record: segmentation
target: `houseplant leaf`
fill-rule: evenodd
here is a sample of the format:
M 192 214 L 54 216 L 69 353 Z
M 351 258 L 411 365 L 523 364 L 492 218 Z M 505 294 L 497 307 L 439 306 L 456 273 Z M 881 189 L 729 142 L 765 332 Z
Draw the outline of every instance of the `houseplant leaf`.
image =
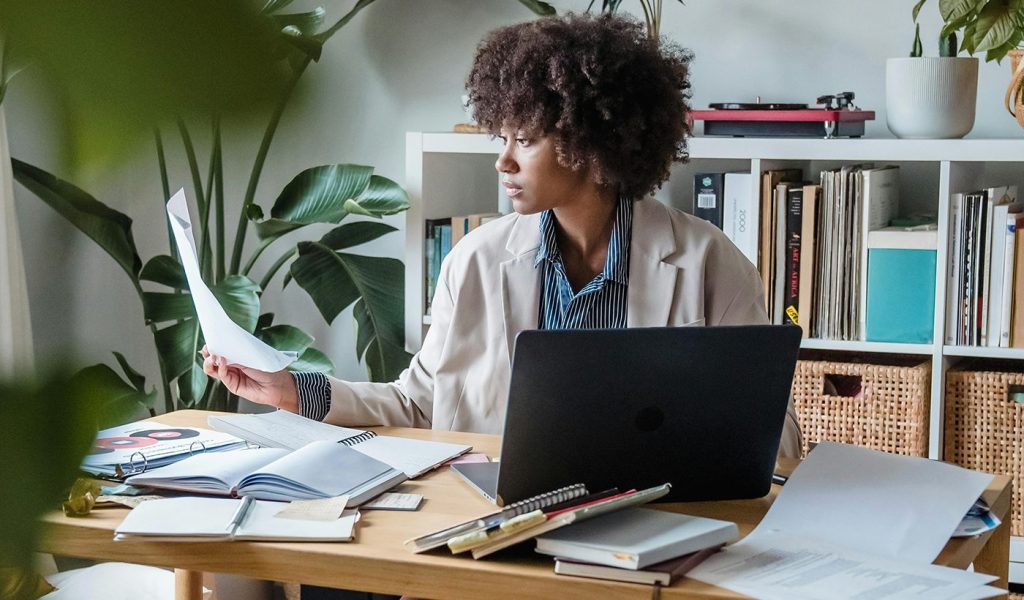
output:
M 531 11 L 540 16 L 551 16 L 556 14 L 556 11 L 554 7 L 548 3 L 538 0 L 519 0 L 520 3 L 530 9 Z
M 185 373 L 192 363 L 196 345 L 198 324 L 195 319 L 189 319 L 157 330 L 154 334 L 155 343 L 164 365 L 165 375 L 168 380 L 172 380 Z
M 111 368 L 104 364 L 97 364 L 83 369 L 72 377 L 76 385 L 81 385 L 86 389 L 103 390 L 92 409 L 98 421 L 108 426 L 118 423 L 122 416 L 136 413 L 142 410 L 148 411 L 154 404 L 156 400 L 156 392 L 147 393 L 126 382 Z
M 149 281 L 162 284 L 172 288 L 181 289 L 188 289 L 187 280 L 180 263 L 172 257 L 167 255 L 159 255 L 149 260 L 142 269 L 139 275 L 139 280 Z
M 247 277 L 239 275 L 230 275 L 210 289 L 231 320 L 249 332 L 255 331 L 259 307 L 259 286 Z M 177 294 L 157 292 L 143 292 L 144 313 L 148 323 L 157 323 L 190 319 L 196 317 L 192 297 L 186 293 Z
M 1019 6 L 1019 0 L 1013 0 L 1006 2 L 989 2 L 981 11 L 978 17 L 974 37 L 976 50 L 983 51 L 995 49 L 1007 43 L 1013 35 L 1016 27 L 1016 10 Z
M 986 0 L 939 0 L 939 11 L 945 23 L 947 23 L 975 13 L 977 5 Z M 916 21 L 917 11 L 924 0 L 915 7 L 915 19 Z
M 337 223 L 347 214 L 343 207 L 345 200 L 357 198 L 369 185 L 373 167 L 340 164 L 315 167 L 303 171 L 288 183 L 277 198 L 271 210 L 271 217 L 298 223 Z
M 308 348 L 300 354 L 297 360 L 289 366 L 289 371 L 321 372 L 327 374 L 332 374 L 334 370 L 333 362 L 322 352 L 314 348 Z
M 375 175 L 371 177 L 369 186 L 361 196 L 353 200 L 361 209 L 359 213 L 368 216 L 378 217 L 396 214 L 408 209 L 408 198 L 404 190 L 395 181 Z
M 293 27 L 299 32 L 304 35 L 314 35 L 324 20 L 326 13 L 322 7 L 318 7 L 311 11 L 301 13 L 279 14 L 272 15 L 273 19 L 281 29 L 288 27 Z
M 391 232 L 398 231 L 395 227 L 382 223 L 369 221 L 360 221 L 342 225 L 330 231 L 321 238 L 321 243 L 334 250 L 340 250 L 352 247 L 371 241 Z
M 392 332 L 387 336 L 376 334 L 378 329 L 372 313 L 361 299 L 356 305 L 353 310 L 357 331 L 357 351 L 359 358 L 365 360 L 370 380 L 382 382 L 394 381 L 404 369 L 408 367 L 412 357 L 404 349 L 403 344 L 394 342 L 396 333 Z
M 328 373 L 332 373 L 334 369 L 333 363 L 324 353 L 308 346 L 315 340 L 312 336 L 291 325 L 278 325 L 259 330 L 256 335 L 264 342 L 278 350 L 287 351 L 293 351 L 299 353 L 298 359 L 287 368 L 292 371 L 312 371 Z
M 11 162 L 15 179 L 31 191 L 73 225 L 89 237 L 115 260 L 134 282 L 138 282 L 138 275 L 141 269 L 141 260 L 137 252 L 131 230 L 132 220 L 127 216 L 106 206 L 81 189 L 36 167 L 12 158 Z

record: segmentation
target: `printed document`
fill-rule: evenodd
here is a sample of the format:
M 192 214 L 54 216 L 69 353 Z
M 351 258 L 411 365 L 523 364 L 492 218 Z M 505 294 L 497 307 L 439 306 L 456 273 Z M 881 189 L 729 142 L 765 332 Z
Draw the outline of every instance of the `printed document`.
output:
M 297 353 L 279 351 L 264 343 L 231 320 L 212 292 L 203 281 L 200 273 L 194 236 L 183 189 L 181 189 L 169 200 L 166 207 L 179 256 L 189 285 L 191 296 L 207 347 L 212 354 L 226 358 L 230 363 L 269 372 L 279 371 L 296 360 Z

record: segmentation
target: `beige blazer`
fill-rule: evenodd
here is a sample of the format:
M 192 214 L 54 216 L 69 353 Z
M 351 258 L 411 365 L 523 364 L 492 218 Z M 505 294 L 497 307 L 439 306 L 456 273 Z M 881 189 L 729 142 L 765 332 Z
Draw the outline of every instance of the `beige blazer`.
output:
M 539 215 L 512 214 L 487 224 L 465 236 L 443 262 L 432 306 L 432 323 L 420 349 L 397 381 L 390 383 L 356 383 L 331 378 L 331 406 L 325 422 L 354 426 L 393 425 L 500 434 L 504 421 L 513 344 L 518 332 L 538 327 L 541 276 L 533 264 L 540 244 Z M 635 202 L 630 256 L 627 317 L 629 327 L 758 324 L 767 323 L 760 278 L 755 268 L 720 230 L 706 222 L 650 199 Z M 800 433 L 791 401 L 780 450 L 781 456 L 800 456 Z

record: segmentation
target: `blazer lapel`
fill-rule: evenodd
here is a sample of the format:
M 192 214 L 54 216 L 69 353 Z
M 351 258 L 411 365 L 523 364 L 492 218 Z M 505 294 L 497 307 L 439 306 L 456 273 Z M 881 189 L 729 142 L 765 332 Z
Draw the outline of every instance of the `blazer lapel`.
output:
M 629 282 L 627 297 L 627 327 L 659 327 L 668 325 L 675 292 L 677 279 L 680 275 L 680 267 L 663 261 L 677 250 L 670 219 L 665 210 L 655 199 L 637 200 L 634 205 L 633 228 L 631 240 Z
M 501 263 L 501 292 L 507 348 L 510 362 L 513 354 L 516 335 L 521 331 L 529 329 L 537 329 L 539 316 L 540 282 L 539 270 L 533 265 L 540 244 L 539 215 L 518 216 L 509 237 L 506 248 L 513 257 Z

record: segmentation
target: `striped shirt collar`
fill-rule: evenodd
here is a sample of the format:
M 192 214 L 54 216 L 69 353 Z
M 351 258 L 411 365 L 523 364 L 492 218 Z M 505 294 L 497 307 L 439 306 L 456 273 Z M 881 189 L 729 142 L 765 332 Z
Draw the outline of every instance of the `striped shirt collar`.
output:
M 628 271 L 633 211 L 633 201 L 626 199 L 620 199 L 617 204 L 604 268 L 601 275 L 605 280 L 610 280 L 624 285 L 628 284 Z M 556 232 L 556 220 L 552 210 L 546 210 L 540 214 L 540 245 L 534 263 L 535 267 L 541 264 L 543 259 L 552 263 L 561 262 L 561 255 L 557 245 Z

